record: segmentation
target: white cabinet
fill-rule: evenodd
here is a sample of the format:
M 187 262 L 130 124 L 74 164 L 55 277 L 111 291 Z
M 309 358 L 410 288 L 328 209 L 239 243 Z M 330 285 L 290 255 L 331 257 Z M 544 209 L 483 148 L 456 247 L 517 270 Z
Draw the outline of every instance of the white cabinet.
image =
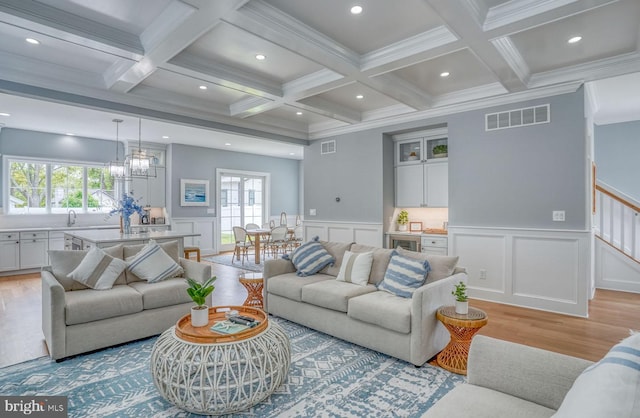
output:
M 157 177 L 141 178 L 133 178 L 130 187 L 129 191 L 132 191 L 135 198 L 138 199 L 138 203 L 142 206 L 157 207 L 161 208 L 165 207 L 165 186 L 166 182 L 165 177 L 165 167 L 157 167 Z
M 448 238 L 443 236 L 423 235 L 421 238 L 421 252 L 426 254 L 435 255 L 448 255 Z
M 0 271 L 7 271 L 18 270 L 20 266 L 20 249 L 19 232 L 12 232 L 10 233 L 0 233 Z
M 39 268 L 48 264 L 48 256 L 47 252 L 48 248 L 48 231 L 30 231 L 28 232 L 20 232 L 20 248 L 19 252 L 20 264 L 20 269 Z
M 423 164 L 400 166 L 396 167 L 396 207 L 408 208 L 427 207 L 448 207 L 448 162 L 428 162 Z
M 408 208 L 417 207 L 448 207 L 448 141 L 446 128 L 426 131 L 416 132 L 393 136 L 396 142 L 395 159 L 395 186 L 396 207 Z

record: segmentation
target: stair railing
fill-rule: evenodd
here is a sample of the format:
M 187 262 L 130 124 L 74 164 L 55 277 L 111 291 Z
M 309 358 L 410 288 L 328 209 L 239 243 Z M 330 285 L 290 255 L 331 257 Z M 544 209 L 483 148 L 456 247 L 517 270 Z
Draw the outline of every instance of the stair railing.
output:
M 639 263 L 640 263 L 640 229 L 640 205 L 620 196 L 613 191 L 599 183 L 595 184 L 595 233 L 597 237 L 628 257 Z

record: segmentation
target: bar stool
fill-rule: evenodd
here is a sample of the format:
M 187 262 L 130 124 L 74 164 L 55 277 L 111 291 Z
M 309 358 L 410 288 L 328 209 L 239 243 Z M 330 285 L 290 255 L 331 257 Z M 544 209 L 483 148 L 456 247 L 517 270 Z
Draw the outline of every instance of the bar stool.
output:
M 189 259 L 190 259 L 191 254 L 194 253 L 196 254 L 196 259 L 199 263 L 201 259 L 200 248 L 198 247 L 184 247 L 184 258 Z

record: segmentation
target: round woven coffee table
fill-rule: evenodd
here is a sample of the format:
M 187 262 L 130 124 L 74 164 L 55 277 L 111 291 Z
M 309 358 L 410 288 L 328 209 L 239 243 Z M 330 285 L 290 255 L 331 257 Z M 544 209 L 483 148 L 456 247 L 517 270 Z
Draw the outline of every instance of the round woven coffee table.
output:
M 480 328 L 487 324 L 488 320 L 487 314 L 482 310 L 470 307 L 466 315 L 455 313 L 455 306 L 445 306 L 438 309 L 436 315 L 437 319 L 441 321 L 448 330 L 451 336 L 450 342 L 437 356 L 437 362 L 441 367 L 454 373 L 467 375 L 467 362 L 469 350 L 472 338 Z
M 163 332 L 152 348 L 151 359 L 151 371 L 155 386 L 163 397 L 178 407 L 197 414 L 212 415 L 228 414 L 246 410 L 269 396 L 284 382 L 290 366 L 290 343 L 287 335 L 277 324 L 270 322 L 262 310 L 245 306 L 210 307 L 209 316 L 209 326 L 194 328 L 190 326 L 190 315 L 181 318 L 175 326 Z M 241 315 L 250 316 L 261 322 L 259 326 L 234 334 L 215 333 L 209 329 L 214 323 L 225 320 L 225 311 L 238 310 Z

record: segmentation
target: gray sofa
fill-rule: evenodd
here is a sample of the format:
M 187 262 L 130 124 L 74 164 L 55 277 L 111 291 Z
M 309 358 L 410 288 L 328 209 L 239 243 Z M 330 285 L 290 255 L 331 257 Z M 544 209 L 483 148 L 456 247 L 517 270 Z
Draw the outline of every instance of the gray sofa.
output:
M 577 378 L 593 362 L 544 350 L 492 338 L 477 334 L 473 340 L 469 351 L 467 383 L 458 386 L 448 393 L 423 415 L 423 418 L 442 418 L 463 417 L 486 418 L 548 418 L 554 415 Z
M 451 305 L 455 302 L 451 293 L 455 283 L 468 281 L 463 268 L 455 267 L 456 257 L 426 256 L 422 254 L 404 251 L 403 254 L 419 258 L 427 257 L 434 270 L 430 274 L 447 277 L 427 281 L 423 286 L 417 289 L 411 298 L 402 298 L 376 288 L 376 284 L 382 281 L 393 250 L 372 247 L 353 243 L 322 242 L 323 246 L 335 257 L 336 263 L 309 277 L 300 277 L 295 274 L 296 269 L 290 260 L 266 260 L 264 269 L 265 291 L 265 310 L 269 313 L 348 341 L 421 366 L 446 346 L 450 337 L 448 332 L 436 318 L 436 310 L 443 305 Z M 368 284 L 364 286 L 335 280 L 346 250 L 357 253 L 373 251 L 373 263 Z
M 42 283 L 42 328 L 51 358 L 56 360 L 82 353 L 158 334 L 175 324 L 180 317 L 190 313 L 190 307 L 195 305 L 186 292 L 187 285 L 184 278 L 172 278 L 152 284 L 141 280 L 127 269 L 120 275 L 111 289 L 105 290 L 91 289 L 67 277 L 82 261 L 87 251 L 49 250 L 51 265 L 43 268 L 41 273 Z M 179 257 L 177 241 L 159 244 L 184 270 L 184 276 L 203 281 L 211 277 L 211 266 L 184 259 Z M 143 245 L 117 246 L 103 249 L 110 255 L 122 259 L 133 256 L 142 249 Z

